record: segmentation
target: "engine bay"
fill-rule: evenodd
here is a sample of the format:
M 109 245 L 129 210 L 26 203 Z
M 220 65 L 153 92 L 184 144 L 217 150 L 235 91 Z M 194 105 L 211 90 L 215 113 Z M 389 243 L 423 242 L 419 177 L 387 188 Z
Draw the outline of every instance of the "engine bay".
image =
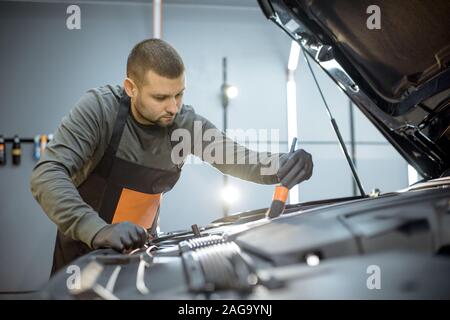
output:
M 48 299 L 324 299 L 368 298 L 372 299 L 401 298 L 435 298 L 450 297 L 450 287 L 439 279 L 447 278 L 450 267 L 450 214 L 449 191 L 447 187 L 437 186 L 424 189 L 420 188 L 368 198 L 339 200 L 320 205 L 308 204 L 289 207 L 283 215 L 275 219 L 265 218 L 264 209 L 235 215 L 216 221 L 204 227 L 164 234 L 147 242 L 145 247 L 125 255 L 108 249 L 94 251 L 78 259 L 70 266 L 53 276 L 41 296 Z M 383 290 L 368 290 L 367 280 L 373 267 L 381 269 Z M 73 274 L 69 269 L 79 268 L 82 280 L 77 286 L 70 286 Z

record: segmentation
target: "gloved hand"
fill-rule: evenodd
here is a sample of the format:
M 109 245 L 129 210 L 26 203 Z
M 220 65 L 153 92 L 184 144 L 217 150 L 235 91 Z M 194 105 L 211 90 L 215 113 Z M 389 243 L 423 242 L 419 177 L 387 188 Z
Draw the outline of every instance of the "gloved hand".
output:
M 276 175 L 277 175 L 278 179 L 281 184 L 289 189 L 301 182 L 308 179 L 312 176 L 313 168 L 312 155 L 302 149 L 299 149 L 292 153 L 287 153 L 280 156 L 280 166 Z
M 101 229 L 94 237 L 92 241 L 92 246 L 94 249 L 105 248 L 111 248 L 121 252 L 142 247 L 145 243 L 147 238 L 147 232 L 144 228 L 129 222 L 124 222 L 116 224 L 110 224 Z

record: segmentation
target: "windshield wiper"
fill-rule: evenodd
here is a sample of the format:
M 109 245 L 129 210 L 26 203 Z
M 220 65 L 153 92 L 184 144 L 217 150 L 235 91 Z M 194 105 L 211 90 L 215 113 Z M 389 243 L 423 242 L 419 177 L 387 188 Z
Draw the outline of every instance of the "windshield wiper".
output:
M 337 124 L 326 101 L 319 84 L 313 71 L 306 53 L 301 45 L 300 46 L 301 50 L 304 56 L 310 71 L 320 94 L 328 115 L 330 119 L 332 126 L 337 137 L 342 151 L 348 163 L 357 186 L 361 194 L 361 196 L 365 197 L 367 196 L 365 192 L 354 165 L 351 159 L 342 137 Z

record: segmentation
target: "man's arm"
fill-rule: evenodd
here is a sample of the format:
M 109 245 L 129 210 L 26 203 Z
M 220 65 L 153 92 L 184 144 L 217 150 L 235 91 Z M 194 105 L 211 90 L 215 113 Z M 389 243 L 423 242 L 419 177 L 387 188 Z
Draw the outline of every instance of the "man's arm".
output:
M 229 174 L 239 178 L 261 184 L 274 184 L 279 182 L 289 189 L 297 184 L 309 179 L 312 176 L 313 168 L 312 156 L 302 148 L 292 153 L 280 153 L 258 152 L 249 149 L 243 146 L 229 138 L 221 131 L 214 126 L 209 120 L 195 113 L 194 109 L 190 106 L 184 105 L 181 111 L 181 116 L 176 119 L 177 126 L 182 129 L 188 129 L 191 137 L 190 145 L 192 154 L 209 163 L 225 174 Z M 179 136 L 171 136 L 177 140 Z
M 193 142 L 194 147 L 192 153 L 213 166 L 222 172 L 245 180 L 261 184 L 274 184 L 280 182 L 277 176 L 277 172 L 279 168 L 279 160 L 283 153 L 257 152 L 247 148 L 226 136 L 223 132 L 218 129 L 207 119 L 195 113 L 194 120 L 202 123 L 202 131 L 206 136 L 207 140 L 195 135 Z M 217 156 L 217 150 L 223 150 L 221 155 Z M 196 148 L 200 143 L 203 148 Z M 211 157 L 211 150 L 216 150 Z
M 105 141 L 105 125 L 100 102 L 100 92 L 88 91 L 80 100 L 67 117 L 63 119 L 52 140 L 48 145 L 40 160 L 33 170 L 30 181 L 30 185 L 32 194 L 47 215 L 58 227 L 60 231 L 76 240 L 80 240 L 90 246 L 92 239 L 99 230 L 107 225 L 90 206 L 84 202 L 71 178 L 75 172 L 80 171 L 91 158 L 99 144 Z

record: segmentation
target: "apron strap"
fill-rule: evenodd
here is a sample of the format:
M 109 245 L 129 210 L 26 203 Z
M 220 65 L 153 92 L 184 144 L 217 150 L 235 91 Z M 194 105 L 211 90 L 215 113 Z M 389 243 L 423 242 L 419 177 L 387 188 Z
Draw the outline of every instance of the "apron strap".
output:
M 96 166 L 95 171 L 105 178 L 107 178 L 110 172 L 113 162 L 114 157 L 117 152 L 120 142 L 125 126 L 129 113 L 130 107 L 130 97 L 126 94 L 125 90 L 123 90 L 118 112 L 115 122 L 111 138 L 103 157 L 98 165 Z
M 124 89 L 121 100 L 118 113 L 110 142 L 106 151 L 109 155 L 114 156 L 117 152 L 122 134 L 129 114 L 130 106 L 130 97 L 126 93 Z

